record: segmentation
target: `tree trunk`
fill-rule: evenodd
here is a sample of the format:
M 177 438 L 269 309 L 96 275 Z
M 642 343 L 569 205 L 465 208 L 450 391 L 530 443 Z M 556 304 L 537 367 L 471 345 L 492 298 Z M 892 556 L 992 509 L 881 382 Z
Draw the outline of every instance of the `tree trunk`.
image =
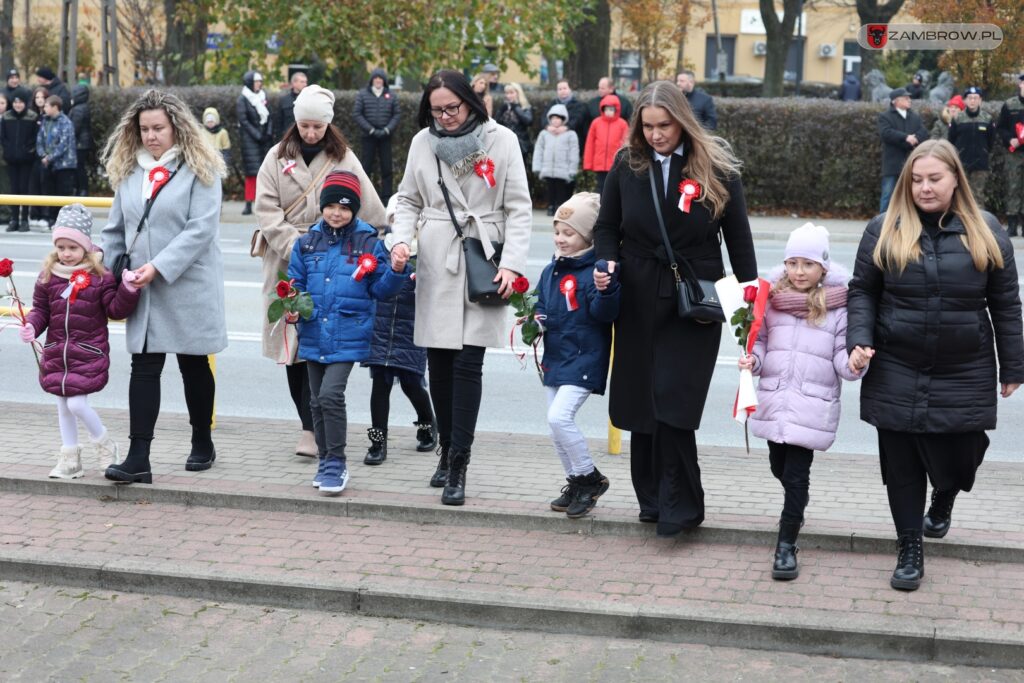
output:
M 13 25 L 15 5 L 15 0 L 3 0 L 0 12 L 0 51 L 0 71 L 6 74 L 10 69 L 14 68 L 14 54 Z
M 164 79 L 166 84 L 184 86 L 195 85 L 203 81 L 204 71 L 208 20 L 204 10 L 197 9 L 197 16 L 188 26 L 177 16 L 178 0 L 164 0 L 164 9 L 166 25 L 164 50 L 163 51 Z
M 571 30 L 570 34 L 573 44 L 573 50 L 565 60 L 565 76 L 573 89 L 591 89 L 596 88 L 598 80 L 609 75 L 609 52 L 611 28 L 611 19 L 608 0 L 597 0 L 592 8 L 586 11 L 587 18 Z
M 892 0 L 882 3 L 877 0 L 856 0 L 856 6 L 861 25 L 884 23 L 888 23 L 903 6 L 905 0 Z M 867 74 L 873 69 L 877 68 L 877 59 L 882 51 L 865 48 L 861 46 L 859 51 L 861 59 L 861 82 L 863 83 Z M 862 91 L 862 100 L 871 101 L 871 91 L 865 87 Z
M 773 0 L 759 0 L 760 11 L 766 31 L 766 40 L 767 50 L 762 93 L 762 97 L 781 97 L 783 93 L 785 66 L 796 23 L 802 4 L 802 0 L 783 0 L 784 15 L 781 23 L 776 15 Z

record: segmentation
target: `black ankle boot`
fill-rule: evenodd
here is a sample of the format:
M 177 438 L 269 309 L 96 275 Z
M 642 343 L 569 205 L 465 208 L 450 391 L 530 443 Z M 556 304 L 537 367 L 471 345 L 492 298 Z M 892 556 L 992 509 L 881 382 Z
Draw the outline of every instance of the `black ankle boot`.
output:
M 567 484 L 562 487 L 560 496 L 550 502 L 550 509 L 557 512 L 565 512 L 576 497 L 576 490 L 580 477 L 574 476 L 570 476 L 566 478 Z
M 922 533 L 920 529 L 901 530 L 898 535 L 898 554 L 897 565 L 890 580 L 891 588 L 910 591 L 918 589 L 924 574 L 924 566 Z
M 442 504 L 459 506 L 464 505 L 465 500 L 466 473 L 471 453 L 467 450 L 456 451 L 450 452 L 448 476 L 441 498 Z
M 772 578 L 778 580 L 791 580 L 798 577 L 799 571 L 797 556 L 799 549 L 796 544 L 799 531 L 802 523 L 780 522 L 780 528 L 774 558 L 772 570 Z
M 949 531 L 951 524 L 951 515 L 955 500 L 959 491 L 955 489 L 951 491 L 938 491 L 933 489 L 931 497 L 931 503 L 928 511 L 923 520 L 923 535 L 930 538 L 943 538 Z
M 209 430 L 200 431 L 193 429 L 192 442 L 192 446 L 191 451 L 185 466 L 186 471 L 202 471 L 209 470 L 212 466 L 216 457 L 215 448 Z
M 413 424 L 417 427 L 417 435 L 416 433 L 417 444 L 416 448 L 417 452 L 428 452 L 436 448 L 438 438 L 436 424 L 432 421 L 430 422 L 417 422 Z
M 449 457 L 449 445 L 441 444 L 436 451 L 439 456 L 439 460 L 435 471 L 430 480 L 430 486 L 436 488 L 440 488 L 446 485 L 449 467 L 448 459 Z
M 387 430 L 372 427 L 368 429 L 368 435 L 371 445 L 364 458 L 364 464 L 374 466 L 382 464 L 387 459 Z
M 592 473 L 585 475 L 576 478 L 575 495 L 566 510 L 567 517 L 574 519 L 583 517 L 593 509 L 599 497 L 608 490 L 610 484 L 608 479 L 595 468 Z
M 246 201 L 242 212 L 241 213 L 242 216 L 252 215 L 253 211 L 252 210 L 252 202 Z
M 106 470 L 104 475 L 107 479 L 120 484 L 141 483 L 152 484 L 151 468 L 149 459 L 151 439 L 132 438 L 127 456 L 122 463 L 110 465 Z

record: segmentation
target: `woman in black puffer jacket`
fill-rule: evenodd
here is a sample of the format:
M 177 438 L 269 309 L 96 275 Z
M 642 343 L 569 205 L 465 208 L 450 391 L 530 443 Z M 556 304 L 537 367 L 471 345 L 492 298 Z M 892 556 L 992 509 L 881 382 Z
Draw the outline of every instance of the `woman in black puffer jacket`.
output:
M 247 71 L 243 78 L 244 85 L 243 90 L 236 103 L 236 113 L 240 129 L 242 161 L 245 180 L 245 205 L 242 215 L 251 215 L 256 192 L 256 179 L 265 156 L 273 144 L 272 125 L 265 92 L 263 88 L 263 77 L 258 71 Z
M 959 491 L 970 491 L 989 443 L 985 431 L 996 428 L 996 390 L 1006 399 L 1024 382 L 1024 344 L 1018 282 L 1012 244 L 995 217 L 977 208 L 955 148 L 945 140 L 924 141 L 910 154 L 895 187 L 889 210 L 870 221 L 861 241 L 849 293 L 847 343 L 853 370 L 870 365 L 861 387 L 861 419 L 878 428 L 882 476 L 899 541 L 899 557 L 890 585 L 897 589 L 916 590 L 924 574 L 922 536 L 944 537 L 949 529 L 954 501 Z M 928 479 L 933 485 L 931 505 L 923 519 Z

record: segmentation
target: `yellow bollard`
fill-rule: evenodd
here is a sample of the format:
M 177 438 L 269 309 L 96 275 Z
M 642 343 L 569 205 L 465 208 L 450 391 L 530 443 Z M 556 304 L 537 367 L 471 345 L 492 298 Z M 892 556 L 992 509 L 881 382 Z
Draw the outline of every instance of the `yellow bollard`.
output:
M 607 440 L 608 442 L 607 451 L 609 455 L 621 455 L 621 430 L 615 427 L 609 418 L 608 425 L 608 435 Z M 614 360 L 614 326 L 613 328 L 613 337 L 611 349 L 610 361 Z
M 108 208 L 112 206 L 113 197 L 86 197 L 64 196 L 22 195 L 0 194 L 0 205 L 33 206 L 62 207 L 69 204 L 78 203 L 91 208 Z

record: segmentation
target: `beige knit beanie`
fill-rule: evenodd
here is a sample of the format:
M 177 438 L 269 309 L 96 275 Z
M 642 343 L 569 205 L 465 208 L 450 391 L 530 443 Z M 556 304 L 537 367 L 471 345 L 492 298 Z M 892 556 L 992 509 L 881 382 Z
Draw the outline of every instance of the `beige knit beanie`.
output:
M 316 121 L 329 124 L 333 121 L 335 97 L 333 92 L 314 84 L 305 87 L 296 98 L 294 106 L 294 116 L 296 121 Z

